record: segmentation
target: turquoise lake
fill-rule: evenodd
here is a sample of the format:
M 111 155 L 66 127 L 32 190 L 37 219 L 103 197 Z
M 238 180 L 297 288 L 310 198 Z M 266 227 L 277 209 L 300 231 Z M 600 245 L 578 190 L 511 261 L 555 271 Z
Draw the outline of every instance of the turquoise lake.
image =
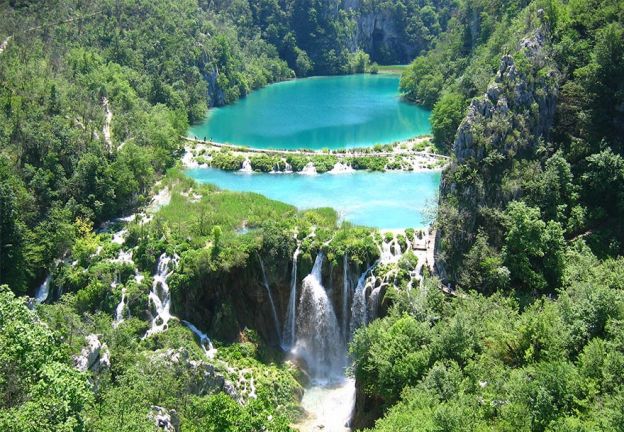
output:
M 205 138 L 218 142 L 261 148 L 288 149 L 339 149 L 390 143 L 430 133 L 430 111 L 419 106 L 402 101 L 399 92 L 399 76 L 363 74 L 333 77 L 319 77 L 295 80 L 271 85 L 254 92 L 234 104 L 221 108 L 212 109 L 203 123 L 193 126 L 188 133 L 191 137 Z
M 353 223 L 382 229 L 423 228 L 430 224 L 429 210 L 437 206 L 437 194 L 441 176 L 440 172 L 357 172 L 350 174 L 327 174 L 312 176 L 296 174 L 250 174 L 238 172 L 227 172 L 210 168 L 187 169 L 187 175 L 200 182 L 214 184 L 223 189 L 238 191 L 255 192 L 276 200 L 291 204 L 301 209 L 331 207 L 338 211 L 342 219 Z

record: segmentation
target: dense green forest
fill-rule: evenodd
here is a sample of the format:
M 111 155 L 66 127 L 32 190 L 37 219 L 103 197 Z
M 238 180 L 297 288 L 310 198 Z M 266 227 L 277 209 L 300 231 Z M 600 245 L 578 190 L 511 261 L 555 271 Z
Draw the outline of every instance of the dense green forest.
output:
M 377 238 L 367 229 L 338 224 L 337 215 L 327 208 L 306 213 L 252 194 L 233 194 L 194 184 L 174 168 L 183 148 L 179 137 L 211 107 L 228 104 L 269 83 L 302 76 L 375 71 L 374 63 L 389 65 L 413 61 L 402 76 L 401 89 L 407 99 L 432 108 L 433 141 L 451 157 L 451 166 L 444 172 L 437 218 L 437 275 L 428 275 L 417 296 L 405 288 L 409 256 L 400 262 L 396 286 L 384 298 L 385 315 L 357 333 L 350 347 L 357 387 L 356 426 L 382 431 L 624 431 L 624 299 L 622 295 L 624 236 L 624 5 L 620 0 L 449 1 L 445 0 L 159 0 L 43 1 L 13 0 L 0 6 L 0 429 L 10 431 L 152 431 L 159 406 L 173 411 L 182 431 L 288 431 L 301 413 L 298 404 L 306 378 L 264 337 L 262 318 L 237 316 L 237 296 L 256 279 L 258 257 L 266 257 L 269 276 L 301 246 L 301 275 L 312 267 L 314 253 L 323 250 L 333 268 L 347 255 L 359 266 L 378 259 Z M 206 345 L 180 321 L 172 320 L 166 332 L 146 338 L 153 271 L 163 253 L 179 257 L 179 271 L 170 279 L 174 313 L 211 327 L 220 354 L 213 362 L 206 360 Z M 135 218 L 127 224 L 126 245 L 134 255 L 130 264 L 106 222 L 147 207 L 145 223 Z M 91 342 L 97 334 L 103 370 L 79 370 L 75 358 Z M 52 273 L 51 302 L 35 306 L 27 297 Z M 149 206 L 152 195 L 168 187 L 172 206 Z M 128 317 L 118 322 L 115 307 L 125 301 Z M 208 302 L 211 318 L 198 306 Z

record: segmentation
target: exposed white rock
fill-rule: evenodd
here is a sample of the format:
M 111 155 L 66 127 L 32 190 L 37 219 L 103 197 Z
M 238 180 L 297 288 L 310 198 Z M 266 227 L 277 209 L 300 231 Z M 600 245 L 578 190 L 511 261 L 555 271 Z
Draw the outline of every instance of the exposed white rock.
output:
M 152 406 L 149 414 L 148 418 L 154 422 L 156 427 L 162 431 L 171 432 L 179 432 L 180 422 L 176 410 L 169 410 L 165 408 L 158 406 Z
M 74 357 L 74 364 L 77 369 L 82 372 L 90 371 L 99 372 L 110 367 L 110 353 L 107 346 L 99 340 L 99 336 L 95 334 L 91 334 L 86 337 L 87 345 L 82 350 L 80 355 Z

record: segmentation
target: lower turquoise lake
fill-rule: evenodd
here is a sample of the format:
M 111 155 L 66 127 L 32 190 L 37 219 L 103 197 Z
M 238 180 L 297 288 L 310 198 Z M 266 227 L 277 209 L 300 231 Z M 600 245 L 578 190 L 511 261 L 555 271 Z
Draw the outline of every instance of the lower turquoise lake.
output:
M 339 149 L 390 143 L 431 133 L 430 110 L 401 100 L 399 89 L 400 76 L 360 74 L 334 77 L 320 77 L 300 79 L 274 84 L 253 92 L 236 103 L 220 108 L 211 109 L 203 123 L 191 127 L 188 135 L 217 142 L 260 148 L 285 149 Z
M 430 210 L 437 206 L 437 194 L 441 176 L 440 172 L 368 172 L 360 171 L 349 174 L 327 174 L 312 176 L 296 174 L 272 174 L 228 172 L 210 168 L 187 169 L 187 175 L 199 182 L 213 184 L 223 189 L 245 192 L 255 192 L 276 200 L 291 204 L 301 209 L 332 207 L 340 214 L 341 218 L 355 224 L 384 229 L 421 228 L 428 226 L 430 222 Z

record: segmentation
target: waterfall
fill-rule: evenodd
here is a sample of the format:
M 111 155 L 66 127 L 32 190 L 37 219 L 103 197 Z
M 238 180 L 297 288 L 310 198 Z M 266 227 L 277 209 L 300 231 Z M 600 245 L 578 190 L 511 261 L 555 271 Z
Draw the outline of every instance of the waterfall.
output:
M 209 359 L 214 359 L 215 355 L 216 355 L 217 351 L 214 347 L 210 339 L 206 334 L 202 332 L 194 325 L 188 321 L 182 320 L 182 323 L 192 331 L 198 338 L 201 346 L 204 352 Z
M 350 165 L 341 163 L 342 162 L 338 162 L 334 165 L 333 169 L 328 172 L 331 174 L 349 174 L 355 172 L 355 171 Z
M 343 259 L 343 279 L 342 302 L 342 331 L 343 339 L 348 342 L 348 314 L 350 287 L 349 276 L 348 271 L 349 269 L 348 256 L 345 252 Z
M 240 171 L 246 173 L 253 173 L 253 168 L 250 159 L 245 159 L 245 160 Z
M 298 240 L 297 247 L 293 255 L 293 262 L 291 276 L 291 287 L 286 320 L 284 325 L 282 345 L 282 349 L 289 350 L 293 348 L 296 338 L 296 313 L 297 291 L 297 280 L 298 258 L 301 252 L 301 244 Z
M 124 321 L 124 318 L 123 313 L 126 307 L 126 289 L 124 286 L 122 289 L 120 302 L 117 306 L 115 312 L 115 318 L 113 322 L 113 327 L 115 328 Z
M 160 256 L 158 263 L 157 272 L 154 276 L 152 287 L 148 299 L 150 306 L 153 307 L 152 315 L 151 326 L 144 337 L 148 337 L 152 335 L 163 331 L 168 328 L 168 322 L 172 317 L 170 313 L 170 293 L 167 281 L 173 271 L 179 260 L 179 256 L 170 257 L 165 253 Z
M 359 327 L 367 323 L 367 306 L 366 297 L 367 277 L 372 268 L 372 267 L 368 269 L 359 277 L 357 285 L 354 292 L 351 308 L 351 324 L 350 331 L 351 337 Z
M 378 317 L 378 313 L 380 302 L 380 297 L 382 285 L 373 289 L 370 295 L 368 303 L 368 307 L 367 318 L 371 321 Z
M 314 162 L 310 162 L 301 170 L 300 174 L 307 175 L 317 175 L 317 171 L 315 165 L 312 163 Z
M 277 336 L 277 337 L 281 342 L 280 327 L 278 317 L 269 283 L 266 274 L 264 264 L 259 254 L 258 256 L 259 260 L 263 278 L 263 283 L 267 291 L 268 296 L 270 304 Z
M 303 280 L 301 297 L 299 305 L 299 312 L 297 318 L 297 339 L 295 349 L 295 353 L 305 361 L 310 374 L 314 382 L 329 382 L 342 379 L 346 362 L 346 348 L 340 337 L 340 330 L 333 306 L 322 284 L 322 267 L 324 260 L 324 252 L 319 252 L 317 256 L 311 273 Z
M 35 295 L 35 299 L 36 303 L 40 304 L 46 301 L 49 295 L 50 285 L 52 280 L 52 276 L 53 275 L 49 274 L 44 281 L 36 291 Z

